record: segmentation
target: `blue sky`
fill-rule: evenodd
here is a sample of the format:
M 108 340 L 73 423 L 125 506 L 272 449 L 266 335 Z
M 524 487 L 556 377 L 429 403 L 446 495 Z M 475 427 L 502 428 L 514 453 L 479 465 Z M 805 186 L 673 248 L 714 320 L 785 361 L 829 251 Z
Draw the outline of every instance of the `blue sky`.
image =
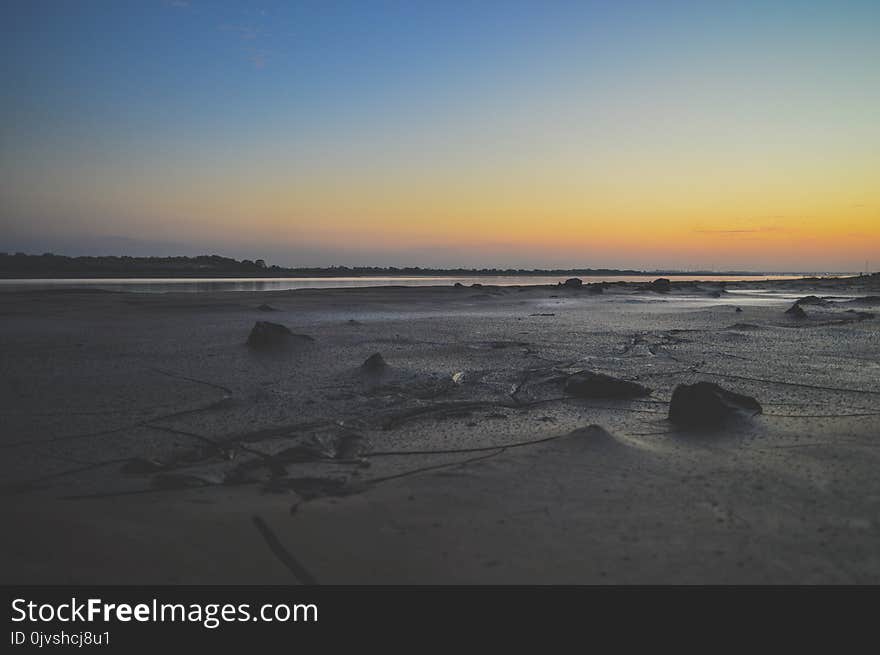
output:
M 665 2 L 215 2 L 192 0 L 46 2 L 6 0 L 1 11 L 4 25 L 0 125 L 2 143 L 0 221 L 11 249 L 87 252 L 114 247 L 136 251 L 217 252 L 293 264 L 352 263 L 500 265 L 706 265 L 697 233 L 765 233 L 764 241 L 725 242 L 709 259 L 728 266 L 771 266 L 774 234 L 786 233 L 804 246 L 803 265 L 844 266 L 880 244 L 876 165 L 880 103 L 880 3 L 874 2 Z M 604 230 L 611 223 L 642 239 L 631 247 Z M 540 232 L 547 227 L 571 232 L 573 239 L 553 241 Z M 659 224 L 677 230 L 677 240 L 650 236 Z M 831 234 L 835 249 L 820 263 L 815 255 Z M 801 261 L 787 255 L 785 268 Z

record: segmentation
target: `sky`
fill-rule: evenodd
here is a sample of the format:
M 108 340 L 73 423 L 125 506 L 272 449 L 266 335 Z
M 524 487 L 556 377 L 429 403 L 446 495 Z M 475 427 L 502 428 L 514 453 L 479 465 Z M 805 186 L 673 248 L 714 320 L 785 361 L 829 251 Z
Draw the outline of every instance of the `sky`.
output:
M 357 265 L 513 267 L 598 267 L 784 271 L 857 271 L 880 266 L 880 1 L 655 2 L 367 1 L 4 0 L 0 9 L 0 251 L 153 255 L 214 253 L 293 266 Z

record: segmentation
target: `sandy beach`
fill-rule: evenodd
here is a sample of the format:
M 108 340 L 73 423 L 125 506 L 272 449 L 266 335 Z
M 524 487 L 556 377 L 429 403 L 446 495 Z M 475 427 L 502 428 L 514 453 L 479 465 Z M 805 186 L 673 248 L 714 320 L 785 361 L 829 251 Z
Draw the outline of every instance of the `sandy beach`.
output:
M 264 292 L 144 294 L 73 290 L 11 291 L 0 294 L 0 435 L 4 529 L 0 557 L 4 583 L 539 583 L 880 583 L 880 276 L 843 279 L 712 283 L 672 282 L 667 292 L 634 282 L 582 287 L 402 287 Z M 677 385 L 708 381 L 759 401 L 762 412 L 736 412 L 719 425 L 688 427 L 668 420 L 670 398 Z M 650 393 L 628 397 L 580 393 L 570 381 L 585 371 L 644 385 Z M 246 344 L 258 320 L 286 326 L 291 333 Z

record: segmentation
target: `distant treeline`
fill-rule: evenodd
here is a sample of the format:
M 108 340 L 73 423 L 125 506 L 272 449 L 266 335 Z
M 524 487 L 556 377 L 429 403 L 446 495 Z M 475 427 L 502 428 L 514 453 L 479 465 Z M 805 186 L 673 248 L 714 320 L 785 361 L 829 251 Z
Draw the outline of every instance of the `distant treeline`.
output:
M 7 277 L 234 277 L 277 277 L 281 276 L 302 277 L 431 276 L 503 276 L 507 275 L 566 276 L 636 275 L 659 274 L 712 275 L 709 271 L 674 272 L 584 268 L 580 269 L 473 269 L 461 268 L 447 269 L 412 267 L 356 267 L 338 266 L 315 268 L 306 267 L 288 268 L 267 264 L 261 259 L 241 261 L 217 255 L 166 257 L 92 256 L 71 257 L 49 253 L 38 255 L 0 253 L 0 276 Z
M 107 276 L 200 276 L 223 275 L 253 275 L 279 272 L 284 270 L 277 267 L 267 267 L 263 260 L 237 260 L 216 255 L 207 255 L 195 257 L 141 257 L 119 256 L 91 256 L 71 257 L 49 253 L 38 255 L 0 253 L 0 273 L 8 277 L 12 274 L 29 276 L 40 275 L 54 276 L 58 275 Z

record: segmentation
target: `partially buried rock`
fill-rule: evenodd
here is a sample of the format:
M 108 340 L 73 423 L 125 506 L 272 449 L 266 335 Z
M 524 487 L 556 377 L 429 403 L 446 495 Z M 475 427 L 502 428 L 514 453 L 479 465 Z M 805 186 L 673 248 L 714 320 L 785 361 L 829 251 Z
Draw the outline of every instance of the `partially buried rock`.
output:
M 312 337 L 305 335 L 295 335 L 286 326 L 279 324 L 266 321 L 257 321 L 249 334 L 247 341 L 248 346 L 259 349 L 275 347 L 283 345 L 293 338 L 311 341 L 313 341 Z
M 564 387 L 565 392 L 574 396 L 585 398 L 625 398 L 646 396 L 650 394 L 650 389 L 631 381 L 615 378 L 605 374 L 588 371 L 580 371 L 567 378 Z
M 264 303 L 256 308 L 260 311 L 266 312 L 277 311 L 276 308 L 272 307 L 271 305 L 267 304 Z
M 684 427 L 709 427 L 716 426 L 743 411 L 754 415 L 762 413 L 762 408 L 759 402 L 752 397 L 729 391 L 711 382 L 698 382 L 694 384 L 681 384 L 675 388 L 671 400 L 668 417 L 671 422 Z
M 568 278 L 563 284 L 564 287 L 569 288 L 579 288 L 583 286 L 583 281 L 579 278 Z
M 742 313 L 743 311 L 740 307 L 736 307 L 735 312 L 738 313 Z
M 807 318 L 807 314 L 797 302 L 793 306 L 787 310 L 786 310 L 785 314 L 793 318 L 798 319 L 803 319 Z
M 362 370 L 369 373 L 379 373 L 385 370 L 388 366 L 381 354 L 377 352 L 366 359 L 361 366 Z
M 829 303 L 827 301 L 814 295 L 810 295 L 802 298 L 796 301 L 795 305 L 826 305 Z
M 587 284 L 589 293 L 594 294 L 602 294 L 604 291 L 604 284 L 600 283 Z

